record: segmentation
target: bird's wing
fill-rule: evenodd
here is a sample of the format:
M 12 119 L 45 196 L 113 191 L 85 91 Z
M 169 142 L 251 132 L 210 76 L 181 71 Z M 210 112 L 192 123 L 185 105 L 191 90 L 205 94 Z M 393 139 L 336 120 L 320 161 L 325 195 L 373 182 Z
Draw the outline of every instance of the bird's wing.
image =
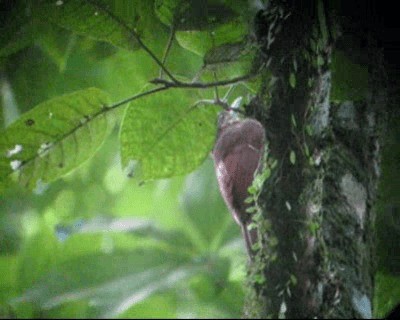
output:
M 247 143 L 237 145 L 222 161 L 224 169 L 227 177 L 224 179 L 225 186 L 231 194 L 231 206 L 237 216 L 234 218 L 242 223 L 249 220 L 249 215 L 246 211 L 247 206 L 244 201 L 248 196 L 248 188 L 252 183 L 254 176 L 254 172 L 256 171 L 259 164 L 260 156 L 261 151 Z

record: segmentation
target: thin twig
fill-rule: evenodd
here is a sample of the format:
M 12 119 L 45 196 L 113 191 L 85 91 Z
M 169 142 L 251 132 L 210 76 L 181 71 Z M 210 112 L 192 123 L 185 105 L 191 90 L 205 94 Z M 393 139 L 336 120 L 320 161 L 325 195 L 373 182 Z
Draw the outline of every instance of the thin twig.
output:
M 220 101 L 218 89 L 218 86 L 215 86 L 215 96 L 217 101 Z M 217 82 L 218 80 L 215 70 L 213 73 L 214 81 Z
M 161 87 L 155 88 L 138 94 L 131 97 L 127 98 L 108 107 L 107 109 L 114 109 L 122 105 L 127 103 L 145 96 L 148 95 L 161 91 L 169 89 L 171 87 L 163 86 Z
M 175 34 L 175 27 L 173 26 L 172 25 L 171 29 L 167 44 L 167 45 L 164 52 L 162 60 L 162 64 L 165 65 L 166 63 L 167 58 L 170 50 L 172 46 L 173 39 Z M 159 77 L 161 80 L 163 77 L 164 68 L 160 68 L 160 72 Z
M 170 81 L 158 78 L 151 80 L 150 83 L 164 85 L 165 87 L 186 88 L 191 88 L 206 89 L 211 87 L 220 86 L 224 86 L 248 80 L 258 75 L 256 74 L 258 73 L 252 73 L 246 75 L 237 77 L 235 78 L 218 81 L 208 83 L 196 82 L 190 83 L 186 83 L 178 81 Z

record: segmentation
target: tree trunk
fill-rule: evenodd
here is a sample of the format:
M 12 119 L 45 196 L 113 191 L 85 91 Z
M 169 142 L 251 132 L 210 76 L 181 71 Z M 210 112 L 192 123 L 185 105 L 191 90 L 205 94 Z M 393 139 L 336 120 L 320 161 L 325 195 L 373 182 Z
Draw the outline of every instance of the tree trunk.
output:
M 265 182 L 258 200 L 263 219 L 257 222 L 257 227 L 262 239 L 262 245 L 254 262 L 249 266 L 247 298 L 244 317 L 317 318 L 372 318 L 372 301 L 374 285 L 374 206 L 380 169 L 380 154 L 379 133 L 384 117 L 385 98 L 381 75 L 378 71 L 370 73 L 369 97 L 358 101 L 334 102 L 330 100 L 331 82 L 330 62 L 332 49 L 338 35 L 337 26 L 330 8 L 324 1 L 310 1 L 306 7 L 302 1 L 269 1 L 268 9 L 259 12 L 256 18 L 256 33 L 262 49 L 261 61 L 266 64 L 272 76 L 249 109 L 265 125 L 269 142 L 269 158 L 277 159 L 277 165 L 272 169 L 270 178 Z M 372 49 L 369 53 L 370 67 L 380 65 L 379 56 Z

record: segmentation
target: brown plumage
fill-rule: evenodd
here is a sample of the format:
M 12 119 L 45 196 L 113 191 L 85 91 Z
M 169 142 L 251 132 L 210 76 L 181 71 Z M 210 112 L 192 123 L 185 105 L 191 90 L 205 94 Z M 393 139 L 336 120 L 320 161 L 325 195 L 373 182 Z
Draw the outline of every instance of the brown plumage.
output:
M 257 238 L 256 230 L 248 231 L 247 228 L 251 221 L 251 216 L 245 209 L 253 204 L 247 204 L 243 201 L 249 196 L 248 192 L 248 188 L 252 183 L 255 173 L 259 166 L 260 160 L 264 152 L 265 136 L 265 131 L 261 123 L 253 119 L 237 119 L 231 111 L 222 111 L 219 117 L 217 138 L 213 152 L 216 173 L 221 194 L 233 216 L 234 220 L 240 225 L 249 255 L 252 258 L 253 252 L 251 248 Z

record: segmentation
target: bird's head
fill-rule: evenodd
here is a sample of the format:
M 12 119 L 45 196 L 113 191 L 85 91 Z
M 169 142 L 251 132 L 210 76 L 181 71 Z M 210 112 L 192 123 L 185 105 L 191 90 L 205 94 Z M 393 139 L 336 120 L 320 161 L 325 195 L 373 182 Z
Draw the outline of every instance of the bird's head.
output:
M 219 113 L 218 117 L 217 128 L 218 126 L 217 133 L 217 137 L 219 137 L 221 133 L 224 129 L 237 122 L 241 120 L 240 119 L 238 113 L 233 110 L 224 110 Z

